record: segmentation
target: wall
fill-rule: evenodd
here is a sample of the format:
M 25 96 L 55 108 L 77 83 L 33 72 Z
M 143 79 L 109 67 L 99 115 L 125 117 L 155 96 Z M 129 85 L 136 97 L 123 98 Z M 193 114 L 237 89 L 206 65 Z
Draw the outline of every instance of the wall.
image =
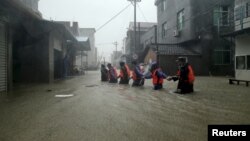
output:
M 145 33 L 141 36 L 141 41 L 140 41 L 143 46 L 143 51 L 146 47 L 146 46 L 152 43 L 155 43 L 155 27 L 156 26 L 152 27 Z
M 202 66 L 203 70 L 202 73 L 207 75 L 211 74 L 218 75 L 233 75 L 233 63 L 225 65 L 214 65 L 213 59 L 214 51 L 215 49 L 220 48 L 224 46 L 220 41 L 229 40 L 225 38 L 221 39 L 219 36 L 218 31 L 218 27 L 213 25 L 213 10 L 216 5 L 224 5 L 233 6 L 233 0 L 184 0 L 186 1 L 180 0 L 167 0 L 167 10 L 161 12 L 161 3 L 157 4 L 158 18 L 158 43 L 170 43 L 174 44 L 178 43 L 192 51 L 201 53 L 203 62 Z M 184 27 L 179 36 L 175 37 L 173 35 L 173 31 L 177 29 L 177 13 L 184 8 Z M 168 25 L 168 28 L 166 37 L 162 37 L 162 24 L 167 21 Z M 231 42 L 231 49 L 233 52 L 233 45 Z
M 66 49 L 65 43 L 63 38 L 58 32 L 54 31 L 50 33 L 50 43 L 52 43 L 49 50 L 50 52 L 49 51 L 50 56 L 49 60 L 50 66 L 50 78 L 52 82 L 55 79 L 59 79 L 64 77 L 64 58 L 66 53 Z
M 176 75 L 178 67 L 177 62 L 176 64 L 176 59 L 180 56 L 176 55 L 167 55 L 169 56 L 163 55 L 165 56 L 160 55 L 159 58 L 160 62 L 160 66 L 167 75 Z M 194 71 L 195 75 L 204 75 L 202 68 L 201 69 L 202 62 L 200 58 L 202 57 L 200 56 L 185 56 L 188 57 L 188 61 L 192 67 Z
M 14 61 L 13 59 L 14 77 L 13 79 L 15 83 L 21 82 L 31 83 L 36 82 L 50 82 L 50 78 L 49 73 L 50 69 L 48 63 L 49 65 L 49 38 L 48 37 L 44 37 L 35 43 L 31 45 L 20 44 L 20 42 L 15 39 L 14 44 L 13 50 L 14 54 L 13 53 Z M 50 65 L 54 65 L 52 64 L 50 64 Z
M 162 11 L 161 10 L 161 5 L 162 3 L 160 2 L 157 9 L 158 17 L 157 15 L 158 23 L 158 42 L 163 43 L 170 43 L 183 42 L 187 40 L 190 40 L 194 38 L 193 33 L 193 29 L 191 25 L 191 21 L 190 20 L 185 22 L 183 31 L 180 32 L 180 36 L 178 37 L 173 37 L 174 31 L 175 30 L 177 30 L 177 26 L 176 28 L 177 22 L 177 13 L 182 10 L 184 9 L 184 18 L 186 19 L 189 17 L 191 17 L 192 11 L 191 12 L 192 8 L 191 5 L 190 0 L 184 0 L 186 1 L 180 0 L 166 0 L 167 5 L 166 8 L 168 10 Z M 162 38 L 162 26 L 164 22 L 165 22 L 167 21 L 168 28 L 167 35 L 166 37 Z
M 250 55 L 250 47 L 249 49 L 250 41 L 250 36 L 248 35 L 240 35 L 242 36 L 237 36 L 236 39 L 236 43 L 235 56 L 241 56 Z M 238 70 L 236 69 L 235 75 L 236 79 L 245 80 L 249 80 L 250 82 L 250 70 Z
M 156 53 L 151 49 L 150 48 L 147 54 L 144 59 L 144 63 L 146 64 L 150 63 L 151 60 L 152 62 L 155 61 L 156 61 Z

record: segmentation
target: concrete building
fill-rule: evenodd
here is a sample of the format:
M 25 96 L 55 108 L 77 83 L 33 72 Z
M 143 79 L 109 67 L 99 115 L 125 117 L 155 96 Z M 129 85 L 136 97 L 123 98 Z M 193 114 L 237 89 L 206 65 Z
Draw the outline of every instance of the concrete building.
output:
M 0 68 L 0 91 L 6 91 L 12 88 L 13 83 L 17 84 L 20 83 L 52 83 L 56 79 L 60 79 L 64 77 L 66 72 L 65 68 L 67 63 L 66 58 L 75 54 L 77 48 L 84 48 L 84 46 L 80 44 L 70 31 L 63 25 L 58 23 L 44 20 L 38 15 L 18 1 L 1 0 L 0 11 L 0 59 L 1 63 Z
M 90 51 L 87 51 L 87 56 L 84 61 L 86 66 L 87 66 L 88 69 L 95 69 L 97 66 L 97 49 L 95 45 L 95 32 L 96 32 L 94 28 L 80 28 L 79 31 L 79 36 L 84 36 L 89 38 L 90 44 L 90 49 L 91 47 Z
M 249 36 L 250 28 L 250 0 L 235 0 L 234 15 L 233 13 L 231 14 L 232 18 L 230 20 L 231 30 L 228 32 L 221 32 L 223 38 L 224 37 L 233 37 L 235 41 L 235 78 L 239 80 L 245 80 L 250 81 L 250 47 L 249 49 L 250 41 L 250 34 Z
M 39 0 L 18 0 L 20 1 L 28 8 L 33 10 L 36 14 L 41 15 L 40 11 L 38 10 Z
M 229 13 L 233 11 L 233 5 L 234 0 L 187 0 L 156 0 L 155 4 L 157 7 L 157 13 L 158 27 L 157 42 L 164 51 L 169 53 L 160 58 L 160 63 L 163 69 L 167 72 L 174 72 L 175 65 L 171 67 L 174 69 L 170 69 L 166 66 L 172 65 L 172 62 L 175 62 L 177 56 L 188 56 L 191 64 L 192 64 L 197 75 L 203 75 L 233 75 L 234 70 L 233 67 L 234 61 L 233 57 L 234 51 L 234 47 L 231 38 L 220 38 L 220 34 L 219 34 L 221 30 L 226 30 L 229 28 L 228 23 Z M 156 49 L 156 46 L 152 47 Z M 223 18 L 221 21 L 221 16 Z
M 153 26 L 147 31 L 147 32 L 142 35 L 141 40 L 142 41 L 140 41 L 143 47 L 143 53 L 140 55 L 139 60 L 140 62 L 144 62 L 146 64 L 153 62 L 151 61 L 156 61 L 157 57 L 156 56 L 156 49 L 152 48 L 152 44 L 155 44 L 156 43 L 157 29 L 157 25 Z
M 125 51 L 127 58 L 127 63 L 130 63 L 133 56 L 137 56 L 134 58 L 139 58 L 143 52 L 143 44 L 141 42 L 141 38 L 143 34 L 144 34 L 153 27 L 157 23 L 143 22 L 137 22 L 136 33 L 136 38 L 137 42 L 136 47 L 135 49 L 134 32 L 134 24 L 135 23 L 131 22 L 129 24 L 128 32 L 127 30 L 127 35 L 125 43 Z

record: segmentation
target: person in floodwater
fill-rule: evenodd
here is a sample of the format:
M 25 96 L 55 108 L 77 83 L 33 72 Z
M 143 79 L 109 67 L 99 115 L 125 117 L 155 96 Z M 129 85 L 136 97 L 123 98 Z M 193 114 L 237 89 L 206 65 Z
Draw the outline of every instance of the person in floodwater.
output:
M 144 84 L 144 77 L 143 72 L 140 67 L 137 63 L 136 61 L 132 61 L 132 63 L 134 67 L 132 76 L 133 82 L 132 86 L 143 86 Z
M 154 90 L 159 90 L 163 88 L 164 79 L 167 78 L 166 74 L 162 72 L 161 68 L 160 68 L 156 62 L 152 63 L 150 70 L 151 74 L 150 75 L 146 75 L 145 78 L 147 79 L 151 79 L 152 77 L 152 81 L 154 88 Z
M 108 71 L 108 75 L 109 83 L 117 83 L 117 78 L 118 78 L 116 69 L 115 69 L 109 62 L 107 66 L 109 70 Z
M 194 90 L 193 91 L 194 81 L 195 79 L 194 72 L 190 64 L 188 63 L 187 58 L 183 57 L 179 57 L 176 61 L 177 61 L 179 68 L 176 76 L 168 77 L 167 80 L 172 80 L 176 81 L 179 80 L 177 88 L 178 89 L 174 92 L 177 93 L 184 94 L 188 93 L 192 93 Z
M 108 70 L 103 63 L 101 66 L 101 81 L 108 81 Z
M 120 64 L 120 73 L 118 77 L 120 78 L 119 84 L 129 84 L 130 74 L 130 70 L 127 64 L 126 63 L 121 61 Z

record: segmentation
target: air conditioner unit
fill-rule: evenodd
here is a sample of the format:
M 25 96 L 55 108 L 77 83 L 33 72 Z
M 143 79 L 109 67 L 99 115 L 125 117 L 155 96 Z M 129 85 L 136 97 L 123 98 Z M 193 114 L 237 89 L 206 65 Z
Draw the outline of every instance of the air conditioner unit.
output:
M 176 37 L 180 36 L 179 35 L 179 31 L 178 30 L 174 30 L 173 36 Z

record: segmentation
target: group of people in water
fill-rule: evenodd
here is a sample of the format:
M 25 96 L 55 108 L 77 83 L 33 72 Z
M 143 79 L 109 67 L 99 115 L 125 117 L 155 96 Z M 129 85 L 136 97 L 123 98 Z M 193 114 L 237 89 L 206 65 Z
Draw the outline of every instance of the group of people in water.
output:
M 177 91 L 176 89 L 175 93 L 183 94 L 190 93 L 194 92 L 193 87 L 195 78 L 193 70 L 191 66 L 188 62 L 186 57 L 179 57 L 176 61 L 178 64 L 178 70 L 176 75 L 172 76 L 167 76 L 162 70 L 159 66 L 157 62 L 152 63 L 148 73 L 145 74 L 144 71 L 139 64 L 135 61 L 132 62 L 133 68 L 132 72 L 129 67 L 126 63 L 121 61 L 120 64 L 120 70 L 119 75 L 115 67 L 113 67 L 109 62 L 107 65 L 107 69 L 103 63 L 101 66 L 101 81 L 107 81 L 110 83 L 118 83 L 118 78 L 119 80 L 119 84 L 129 84 L 129 81 L 132 77 L 133 81 L 132 85 L 133 87 L 138 86 L 143 86 L 144 84 L 145 79 L 152 79 L 153 89 L 155 90 L 159 90 L 163 88 L 164 79 L 168 80 L 169 81 L 178 81 Z

